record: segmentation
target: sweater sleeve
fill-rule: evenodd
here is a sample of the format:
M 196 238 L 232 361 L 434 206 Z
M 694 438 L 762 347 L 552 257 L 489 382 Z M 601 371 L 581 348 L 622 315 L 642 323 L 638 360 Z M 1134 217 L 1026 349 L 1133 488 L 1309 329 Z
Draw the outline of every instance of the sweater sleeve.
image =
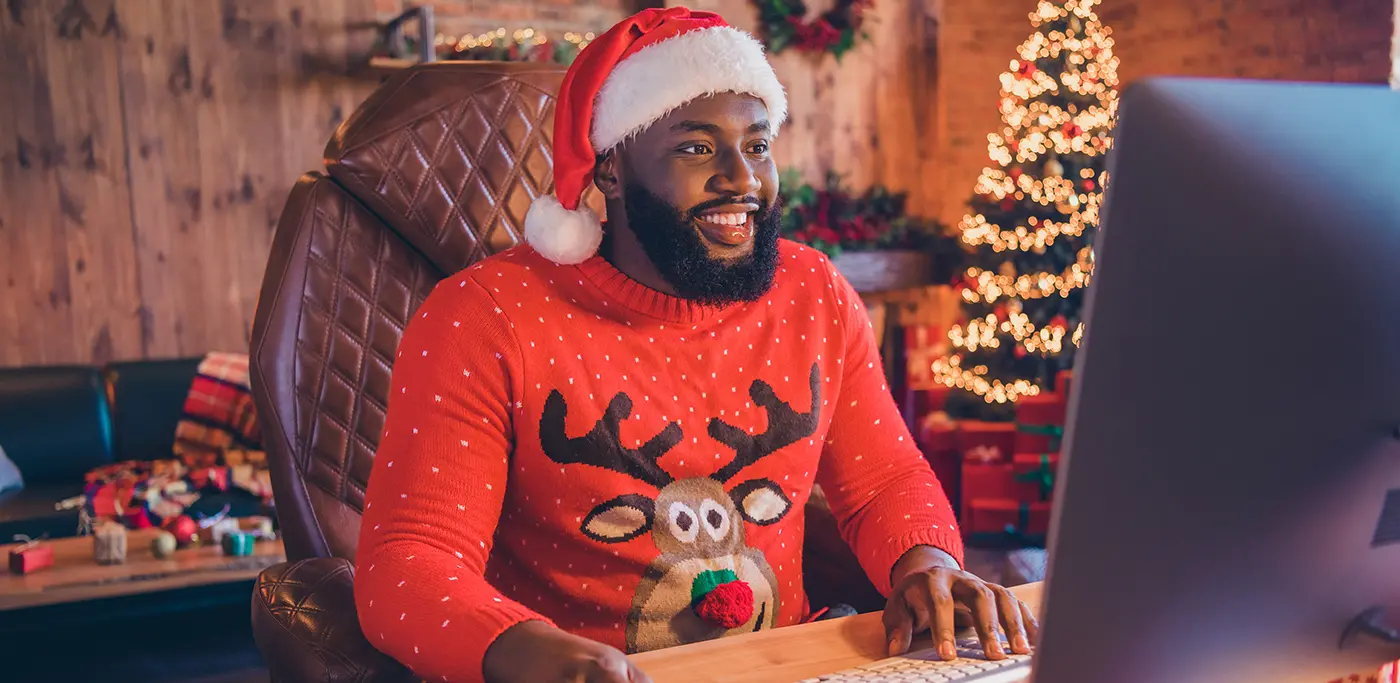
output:
M 939 481 L 915 444 L 889 390 L 870 319 L 863 304 L 849 283 L 828 264 L 827 268 L 844 334 L 844 356 L 839 359 L 842 381 L 832 409 L 832 419 L 817 481 L 826 496 L 845 542 L 853 549 L 874 586 L 887 596 L 891 590 L 891 571 L 907 550 L 924 544 L 946 551 L 963 566 L 963 546 L 951 505 Z
M 483 288 L 463 272 L 440 283 L 407 325 L 395 361 L 384 429 L 369 480 L 356 561 L 355 600 L 362 629 L 370 642 L 427 681 L 483 681 L 482 665 L 486 650 L 501 633 L 524 620 L 548 620 L 497 592 L 483 577 L 503 503 L 512 441 L 512 409 L 521 387 L 521 355 L 507 318 Z

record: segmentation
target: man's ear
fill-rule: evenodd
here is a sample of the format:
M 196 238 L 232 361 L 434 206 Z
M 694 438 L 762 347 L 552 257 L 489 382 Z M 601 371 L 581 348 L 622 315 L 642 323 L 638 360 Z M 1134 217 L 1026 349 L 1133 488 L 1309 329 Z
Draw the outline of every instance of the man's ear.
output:
M 593 182 L 607 200 L 622 200 L 622 184 L 619 177 L 618 151 L 615 149 L 598 155 L 595 162 Z

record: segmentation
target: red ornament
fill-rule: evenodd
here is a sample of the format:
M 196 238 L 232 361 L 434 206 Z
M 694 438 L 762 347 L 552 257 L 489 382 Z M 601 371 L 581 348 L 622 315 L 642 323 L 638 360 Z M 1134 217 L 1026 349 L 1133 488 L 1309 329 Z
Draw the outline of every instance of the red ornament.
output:
M 198 532 L 198 525 L 189 515 L 178 515 L 167 520 L 163 527 L 168 531 L 175 536 L 178 544 L 183 547 L 194 542 Z
M 1093 191 L 1096 187 L 1096 183 L 1091 179 L 1085 179 L 1083 185 L 1084 189 L 1088 191 Z
M 1013 354 L 1016 359 L 1021 359 L 1027 356 L 1028 353 L 1024 346 L 1018 343 L 1014 346 Z
M 999 320 L 1005 320 L 1007 317 L 1007 308 L 1005 304 L 1001 304 L 996 306 L 993 312 L 995 317 Z
M 709 591 L 693 608 L 694 612 L 705 621 L 726 629 L 736 628 L 744 624 L 752 617 L 754 609 L 754 597 L 752 589 L 745 581 L 732 581 L 720 585 Z
M 1080 135 L 1083 131 L 1081 127 L 1071 122 L 1067 122 L 1062 129 L 1065 135 L 1072 138 Z
M 1016 72 L 1018 77 L 1023 79 L 1028 78 L 1037 71 L 1034 62 L 1024 61 L 1020 62 Z
M 1014 180 L 1019 178 L 1024 172 L 1018 167 L 1013 167 L 1008 173 L 1010 177 Z
M 1066 318 L 1060 314 L 1051 319 L 1049 324 L 1053 328 L 1064 328 L 1068 325 Z

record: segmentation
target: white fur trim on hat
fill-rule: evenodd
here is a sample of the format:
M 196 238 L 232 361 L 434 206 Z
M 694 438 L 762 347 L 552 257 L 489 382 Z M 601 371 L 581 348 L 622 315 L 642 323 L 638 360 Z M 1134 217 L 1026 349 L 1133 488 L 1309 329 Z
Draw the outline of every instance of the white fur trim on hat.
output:
M 711 27 L 687 32 L 641 49 L 615 66 L 597 95 L 592 118 L 591 141 L 596 151 L 606 151 L 665 116 L 672 110 L 700 97 L 722 92 L 736 92 L 754 95 L 765 103 L 774 135 L 787 117 L 787 103 L 784 90 L 766 57 L 762 44 L 748 33 L 729 27 Z
M 567 210 L 553 194 L 538 197 L 531 205 L 524 220 L 524 235 L 527 243 L 545 258 L 563 265 L 571 265 L 581 263 L 594 255 L 599 247 L 603 236 L 601 224 L 596 214 L 586 206 L 581 206 L 576 210 Z

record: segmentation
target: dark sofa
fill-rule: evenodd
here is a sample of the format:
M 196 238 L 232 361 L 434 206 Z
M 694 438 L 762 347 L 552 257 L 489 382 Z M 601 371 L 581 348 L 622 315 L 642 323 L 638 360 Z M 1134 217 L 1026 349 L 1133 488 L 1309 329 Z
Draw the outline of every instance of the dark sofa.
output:
M 100 366 L 55 366 L 0 368 L 0 447 L 16 465 L 24 478 L 24 489 L 0 494 L 0 543 L 8 542 L 16 534 L 57 538 L 75 535 L 78 529 L 78 510 L 55 510 L 55 503 L 82 494 L 85 473 L 101 465 L 128 460 L 147 460 L 171 457 L 176 427 L 201 358 L 123 362 Z

